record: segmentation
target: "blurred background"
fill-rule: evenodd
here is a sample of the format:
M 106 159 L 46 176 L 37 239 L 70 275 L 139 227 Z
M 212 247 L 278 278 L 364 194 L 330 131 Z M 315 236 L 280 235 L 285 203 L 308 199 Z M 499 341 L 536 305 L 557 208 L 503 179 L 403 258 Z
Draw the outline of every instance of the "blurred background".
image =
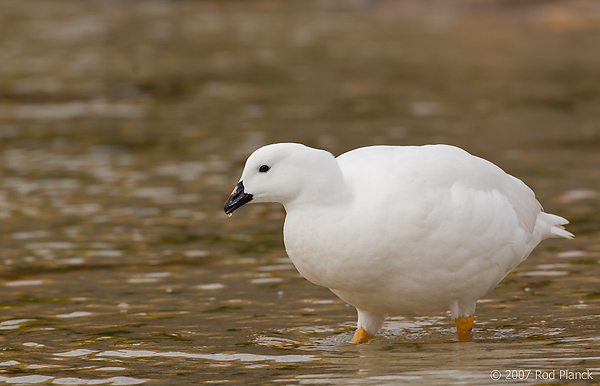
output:
M 272 348 L 271 326 L 315 325 L 313 310 L 330 331 L 345 334 L 356 316 L 329 292 L 301 280 L 286 259 L 280 234 L 284 212 L 279 205 L 248 206 L 228 220 L 221 208 L 238 179 L 247 156 L 258 147 L 273 142 L 300 142 L 339 154 L 357 147 L 378 144 L 411 145 L 446 142 L 488 159 L 530 185 L 547 211 L 569 218 L 575 242 L 549 242 L 540 250 L 552 261 L 568 258 L 585 265 L 585 270 L 545 267 L 551 272 L 581 272 L 560 283 L 550 273 L 534 281 L 514 276 L 505 297 L 523 296 L 525 287 L 573 297 L 558 303 L 598 302 L 600 175 L 600 2 L 593 0 L 477 0 L 222 1 L 0 1 L 0 323 L 0 340 L 14 343 L 2 356 L 27 355 L 27 341 L 62 350 L 85 346 L 88 356 L 107 347 L 130 348 L 133 340 L 156 348 L 186 343 L 189 347 L 213 347 L 213 352 L 249 346 L 255 350 Z M 581 307 L 567 310 L 564 318 L 589 317 L 591 310 Z M 299 347 L 301 338 L 286 330 L 291 343 L 276 339 L 278 347 Z M 48 379 L 83 365 L 78 362 L 48 371 Z M 22 360 L 12 368 L 30 374 Z M 310 309 L 306 311 L 306 299 L 317 299 Z M 134 375 L 137 363 L 124 366 Z M 171 364 L 159 370 L 171 375 Z M 290 290 L 296 297 L 280 300 Z M 275 314 L 278 320 L 258 317 Z M 558 317 L 556 329 L 565 328 Z

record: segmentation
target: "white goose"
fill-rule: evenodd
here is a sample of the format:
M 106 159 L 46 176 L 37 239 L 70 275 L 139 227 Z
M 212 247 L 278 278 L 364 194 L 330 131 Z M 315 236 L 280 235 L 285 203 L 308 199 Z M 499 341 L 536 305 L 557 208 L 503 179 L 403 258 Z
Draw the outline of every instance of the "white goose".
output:
M 543 212 L 531 189 L 493 164 L 456 147 L 445 145 L 405 146 L 376 146 L 360 148 L 335 157 L 329 152 L 291 143 L 280 143 L 259 148 L 248 158 L 240 180 L 223 208 L 228 215 L 245 203 L 276 202 L 283 204 L 287 213 L 284 228 L 284 239 L 287 252 L 298 271 L 311 282 L 328 288 L 344 301 L 357 308 L 358 326 L 351 343 L 362 343 L 379 331 L 387 315 L 405 312 L 429 312 L 449 309 L 456 324 L 459 340 L 468 339 L 473 324 L 476 301 L 491 290 L 543 240 L 552 237 L 573 238 L 572 234 L 561 226 L 569 222 L 561 217 Z

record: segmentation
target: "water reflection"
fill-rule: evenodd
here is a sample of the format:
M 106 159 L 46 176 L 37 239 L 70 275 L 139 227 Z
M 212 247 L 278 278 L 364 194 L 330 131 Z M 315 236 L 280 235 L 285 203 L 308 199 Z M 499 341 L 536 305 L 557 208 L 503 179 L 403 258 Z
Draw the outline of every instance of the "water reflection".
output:
M 10 377 L 0 376 L 0 380 L 10 384 L 19 384 L 23 385 L 28 384 L 32 384 L 49 383 L 61 385 L 84 385 L 91 384 L 98 385 L 96 384 L 113 385 L 134 385 L 146 383 L 147 379 L 139 379 L 128 377 L 112 377 L 104 379 L 84 379 L 73 377 L 68 377 L 64 378 L 40 375 L 25 375 L 23 376 L 16 376 Z

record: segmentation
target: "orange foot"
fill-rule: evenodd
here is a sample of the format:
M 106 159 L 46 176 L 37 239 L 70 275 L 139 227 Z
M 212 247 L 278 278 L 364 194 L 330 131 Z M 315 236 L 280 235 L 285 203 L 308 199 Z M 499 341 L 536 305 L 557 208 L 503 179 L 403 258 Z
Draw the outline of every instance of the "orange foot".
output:
M 471 341 L 471 332 L 474 320 L 474 314 L 469 316 L 462 316 L 454 319 L 457 329 L 458 341 Z
M 366 330 L 362 327 L 361 327 L 356 330 L 352 339 L 349 343 L 358 344 L 363 343 L 372 338 L 373 338 L 373 335 L 369 335 Z

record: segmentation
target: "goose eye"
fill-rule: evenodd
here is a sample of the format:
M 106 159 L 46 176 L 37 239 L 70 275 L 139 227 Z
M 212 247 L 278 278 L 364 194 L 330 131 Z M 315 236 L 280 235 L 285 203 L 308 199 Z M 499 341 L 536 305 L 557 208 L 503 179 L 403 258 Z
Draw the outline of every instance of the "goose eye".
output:
M 268 172 L 270 169 L 270 167 L 266 165 L 263 165 L 259 167 L 259 172 L 264 173 Z

